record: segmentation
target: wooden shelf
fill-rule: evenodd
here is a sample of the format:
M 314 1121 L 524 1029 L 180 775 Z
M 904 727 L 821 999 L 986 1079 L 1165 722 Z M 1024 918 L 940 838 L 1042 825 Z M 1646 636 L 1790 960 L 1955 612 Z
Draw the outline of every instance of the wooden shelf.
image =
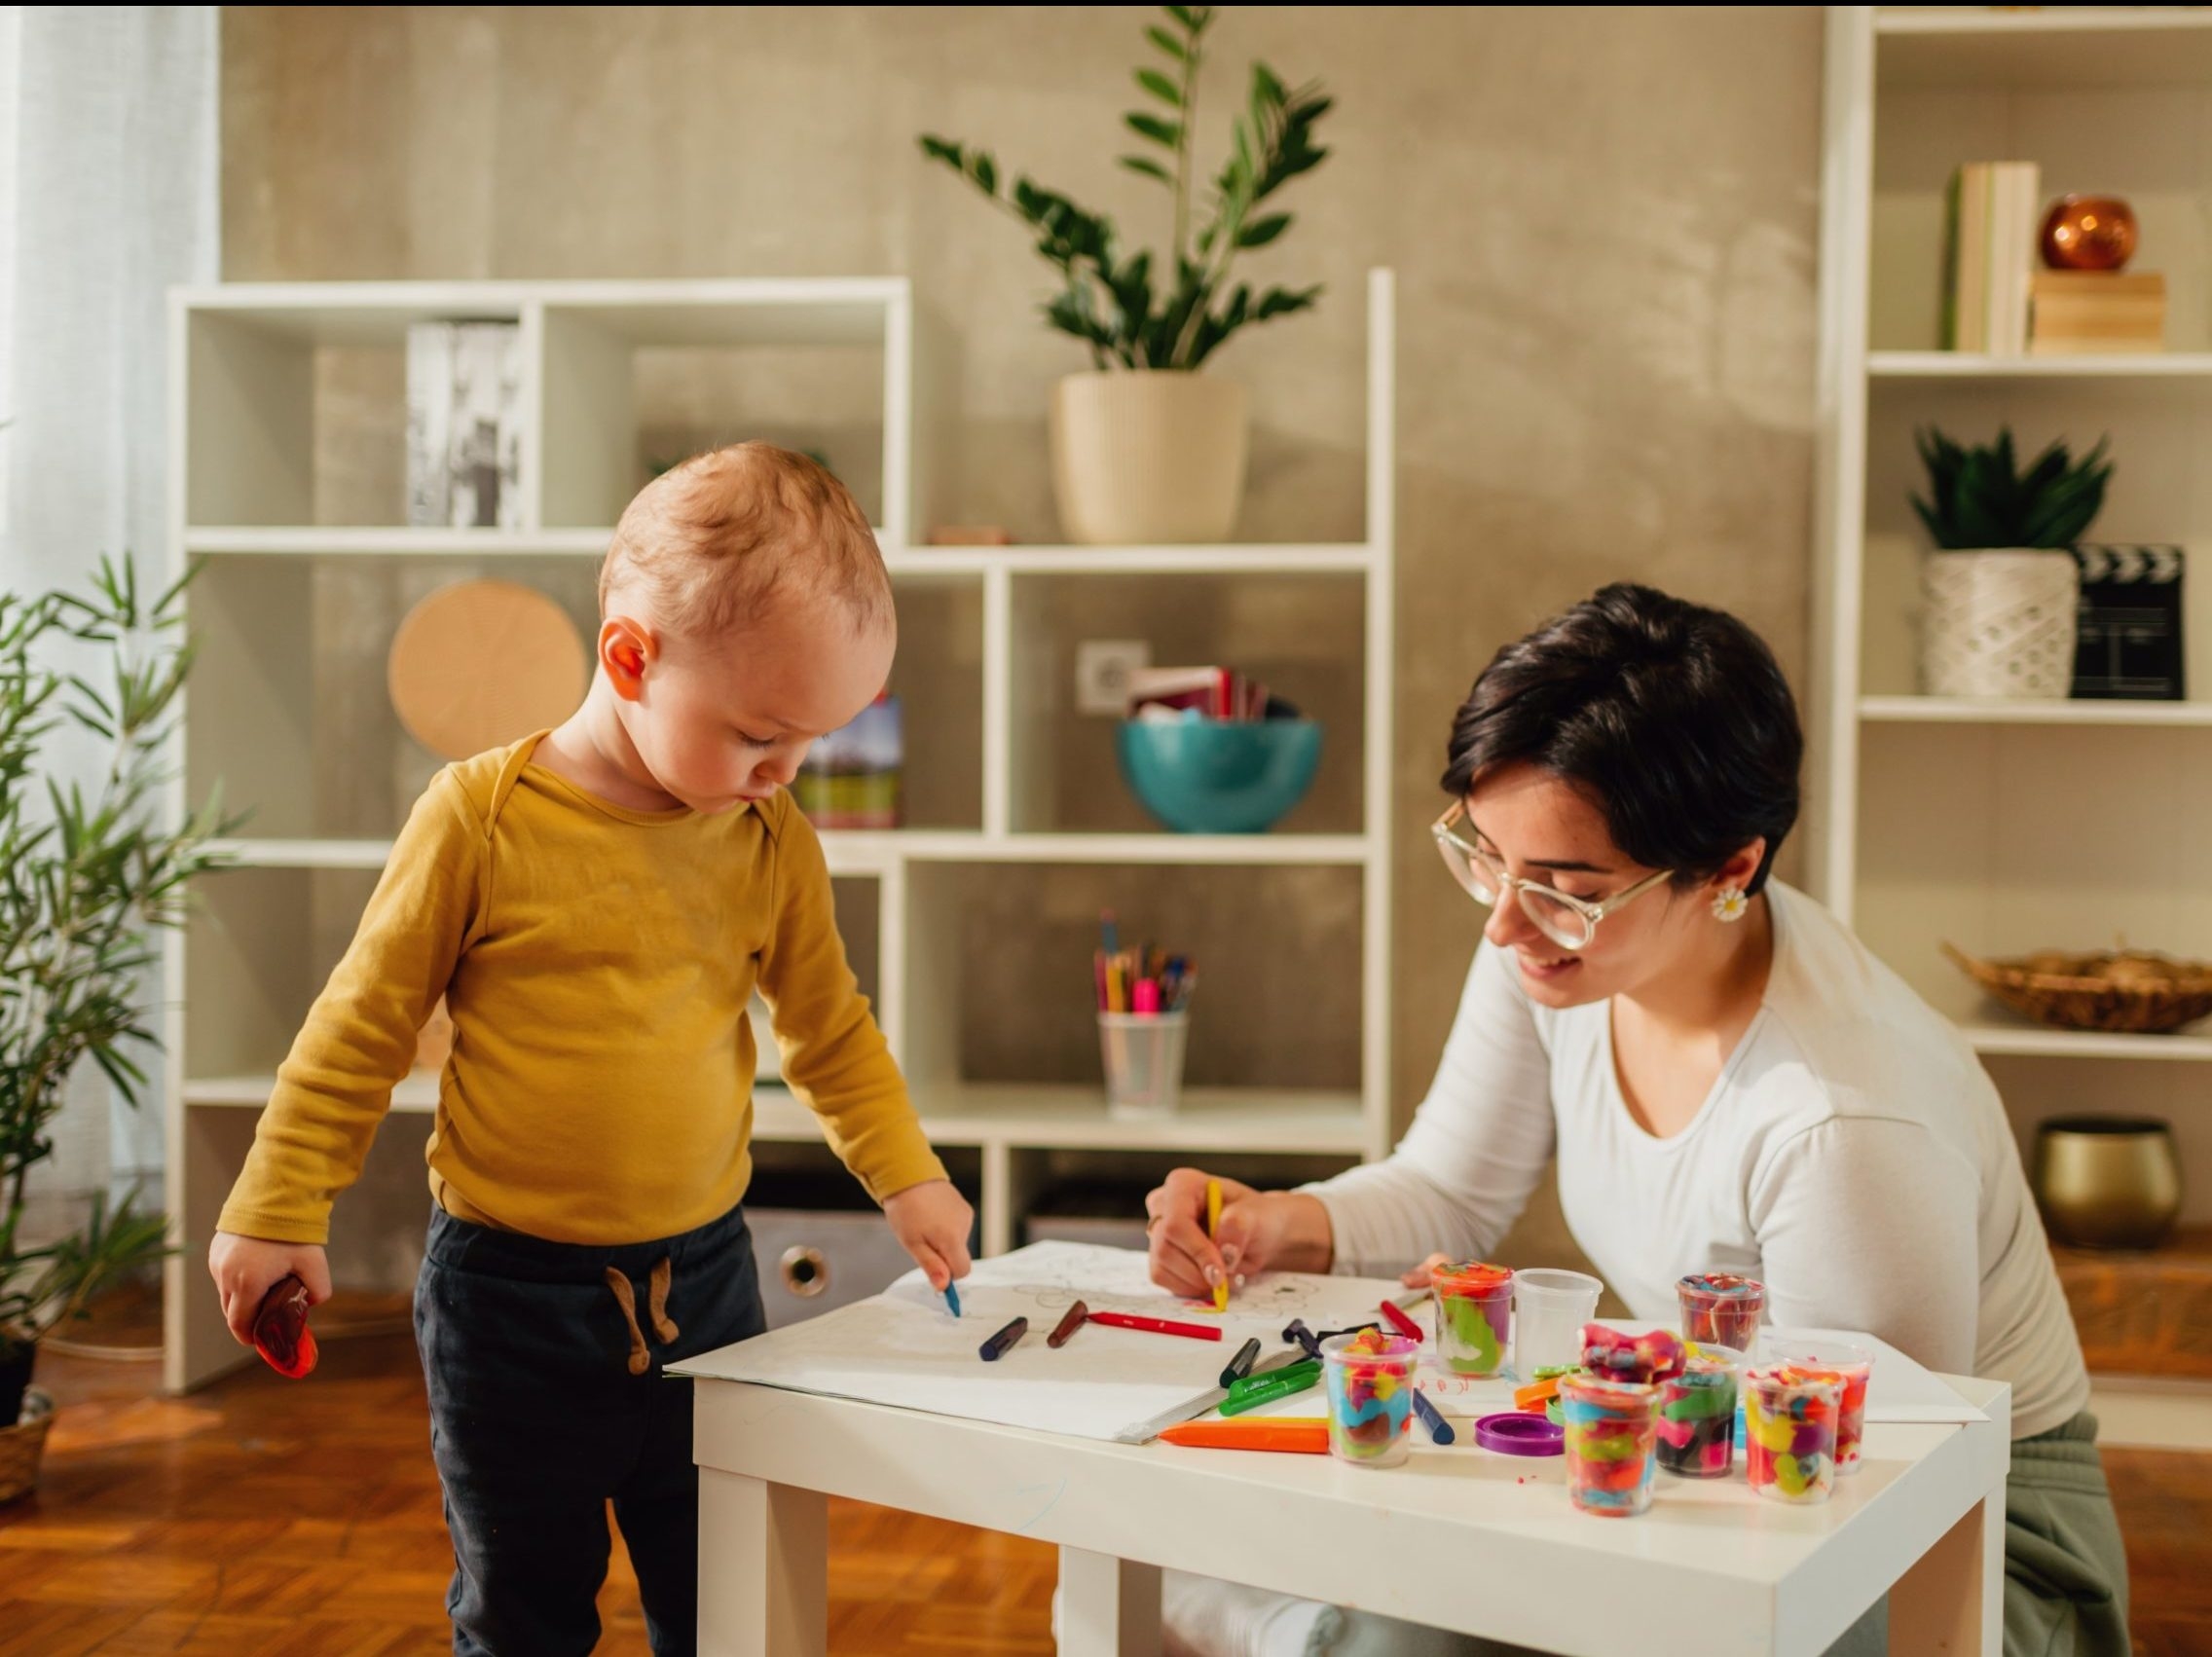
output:
M 1357 1094 L 1275 1089 L 1196 1088 L 1185 1091 L 1181 1113 L 1169 1118 L 1137 1120 L 1112 1117 L 1099 1088 L 1071 1085 L 978 1084 L 915 1087 L 913 1097 L 934 1144 L 955 1146 L 1003 1146 L 1041 1149 L 1153 1150 L 1361 1156 L 1365 1142 L 1364 1114 Z M 785 1087 L 764 1082 L 756 1088 L 756 1136 L 761 1140 L 809 1143 L 823 1138 L 819 1120 Z M 259 1110 L 267 1103 L 276 1079 L 270 1073 L 185 1082 L 183 1099 L 192 1107 Z M 393 1089 L 391 1111 L 403 1115 L 430 1113 L 436 1106 L 438 1082 L 435 1072 L 413 1071 Z
M 1961 1025 L 1962 1031 L 1976 1051 L 1987 1055 L 2212 1062 L 2212 1032 L 2194 1036 L 2185 1031 L 2162 1035 L 2120 1034 L 2053 1029 L 1991 1015 Z
M 2136 380 L 2158 381 L 2212 379 L 2212 352 L 2157 352 L 2008 357 L 1941 350 L 1875 350 L 1866 357 L 1866 373 L 1873 381 L 2028 381 Z
M 2212 78 L 2212 15 L 2198 9 L 2117 6 L 2001 12 L 1986 8 L 1895 7 L 1879 9 L 1875 22 L 1878 71 L 1884 87 L 1959 87 L 2060 90 L 2201 83 Z
M 1178 865 L 1357 865 L 1387 853 L 1361 835 L 1281 834 L 1235 835 L 1029 833 L 989 836 L 978 831 L 916 829 L 876 832 L 827 830 L 820 835 L 833 874 L 877 874 L 898 864 L 995 863 Z M 238 838 L 215 842 L 215 849 L 240 867 L 381 869 L 389 854 L 390 840 L 360 838 Z
M 1869 722 L 1972 724 L 2173 727 L 2212 727 L 2212 703 L 2114 700 L 2009 700 L 1870 695 L 1860 700 L 1860 718 Z
M 2212 1381 L 2212 1344 L 2204 1336 L 2212 1320 L 2212 1228 L 2184 1228 L 2157 1249 L 2138 1252 L 2096 1251 L 2054 1246 L 2053 1258 L 2074 1316 L 2087 1365 L 2093 1373 Z

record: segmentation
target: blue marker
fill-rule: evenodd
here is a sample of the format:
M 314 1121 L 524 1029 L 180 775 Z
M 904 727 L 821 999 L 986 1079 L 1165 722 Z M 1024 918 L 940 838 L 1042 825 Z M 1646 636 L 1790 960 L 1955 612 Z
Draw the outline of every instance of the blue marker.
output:
M 960 1302 L 956 1287 L 949 1277 L 943 1293 L 943 1297 L 950 1314 L 957 1319 L 962 1315 Z
M 1456 1432 L 1429 1399 L 1417 1386 L 1413 1395 L 1414 1405 L 1429 1431 L 1432 1442 L 1440 1446 L 1449 1446 L 1456 1441 Z
M 978 1354 L 985 1361 L 995 1361 L 1020 1342 L 1027 1333 L 1027 1319 L 1018 1315 L 978 1347 Z

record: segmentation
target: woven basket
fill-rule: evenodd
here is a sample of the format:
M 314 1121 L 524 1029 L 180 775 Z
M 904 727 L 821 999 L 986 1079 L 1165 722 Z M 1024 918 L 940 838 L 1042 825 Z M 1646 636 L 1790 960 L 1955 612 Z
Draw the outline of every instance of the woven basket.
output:
M 2047 952 L 2022 959 L 1985 961 L 1968 955 L 1947 942 L 1941 946 L 1950 960 L 2001 1002 L 2038 1022 L 2050 1027 L 2115 1033 L 2166 1033 L 2212 1014 L 2212 964 L 2179 961 L 2160 955 L 2138 952 L 2076 955 Z
M 0 1431 L 0 1505 L 27 1496 L 35 1488 L 48 1434 L 54 1418 L 54 1406 L 50 1396 L 35 1388 L 27 1390 L 18 1423 Z

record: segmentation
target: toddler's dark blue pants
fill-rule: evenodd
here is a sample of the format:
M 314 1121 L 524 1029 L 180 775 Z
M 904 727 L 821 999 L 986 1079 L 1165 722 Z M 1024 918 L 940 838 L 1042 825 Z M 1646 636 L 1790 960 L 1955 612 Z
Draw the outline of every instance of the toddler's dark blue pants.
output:
M 637 1570 L 652 1649 L 662 1657 L 695 1650 L 697 1614 L 697 1478 L 692 1456 L 692 1383 L 664 1376 L 662 1366 L 760 1333 L 764 1321 L 751 1239 L 741 1211 L 676 1237 L 612 1247 L 557 1243 L 479 1226 L 435 1210 L 415 1299 L 415 1325 L 430 1401 L 433 1449 L 457 1565 L 448 1597 L 457 1657 L 561 1657 L 591 1652 L 602 1631 L 595 1604 L 609 1561 L 608 1501 Z

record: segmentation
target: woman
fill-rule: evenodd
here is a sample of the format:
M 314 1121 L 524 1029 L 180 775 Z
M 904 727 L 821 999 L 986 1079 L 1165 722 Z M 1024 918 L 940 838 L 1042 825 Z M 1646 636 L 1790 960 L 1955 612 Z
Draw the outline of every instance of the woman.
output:
M 1202 1228 L 1204 1173 L 1180 1169 L 1147 1198 L 1153 1275 L 1188 1295 L 1262 1269 L 1395 1274 L 1425 1256 L 1484 1257 L 1508 1231 L 1555 1152 L 1562 1205 L 1575 1239 L 1637 1317 L 1673 1326 L 1678 1276 L 1721 1270 L 1763 1279 L 1773 1324 L 1868 1330 L 1933 1369 L 2008 1381 L 2015 1440 L 2008 1507 L 2007 1653 L 2126 1653 L 2124 1556 L 2096 1453 L 2082 1353 L 1997 1092 L 1959 1034 L 1824 909 L 1769 874 L 1796 816 L 1802 739 L 1790 692 L 1766 645 L 1737 619 L 1639 586 L 1614 585 L 1497 654 L 1456 716 L 1443 786 L 1452 802 L 1431 829 L 1454 877 L 1490 915 L 1433 1086 L 1393 1157 L 1296 1192 L 1261 1193 L 1229 1181 L 1214 1243 Z M 1171 1596 L 1190 1649 L 1222 1644 L 1195 1623 L 1287 1614 L 1251 1602 L 1231 1608 L 1188 1588 Z

